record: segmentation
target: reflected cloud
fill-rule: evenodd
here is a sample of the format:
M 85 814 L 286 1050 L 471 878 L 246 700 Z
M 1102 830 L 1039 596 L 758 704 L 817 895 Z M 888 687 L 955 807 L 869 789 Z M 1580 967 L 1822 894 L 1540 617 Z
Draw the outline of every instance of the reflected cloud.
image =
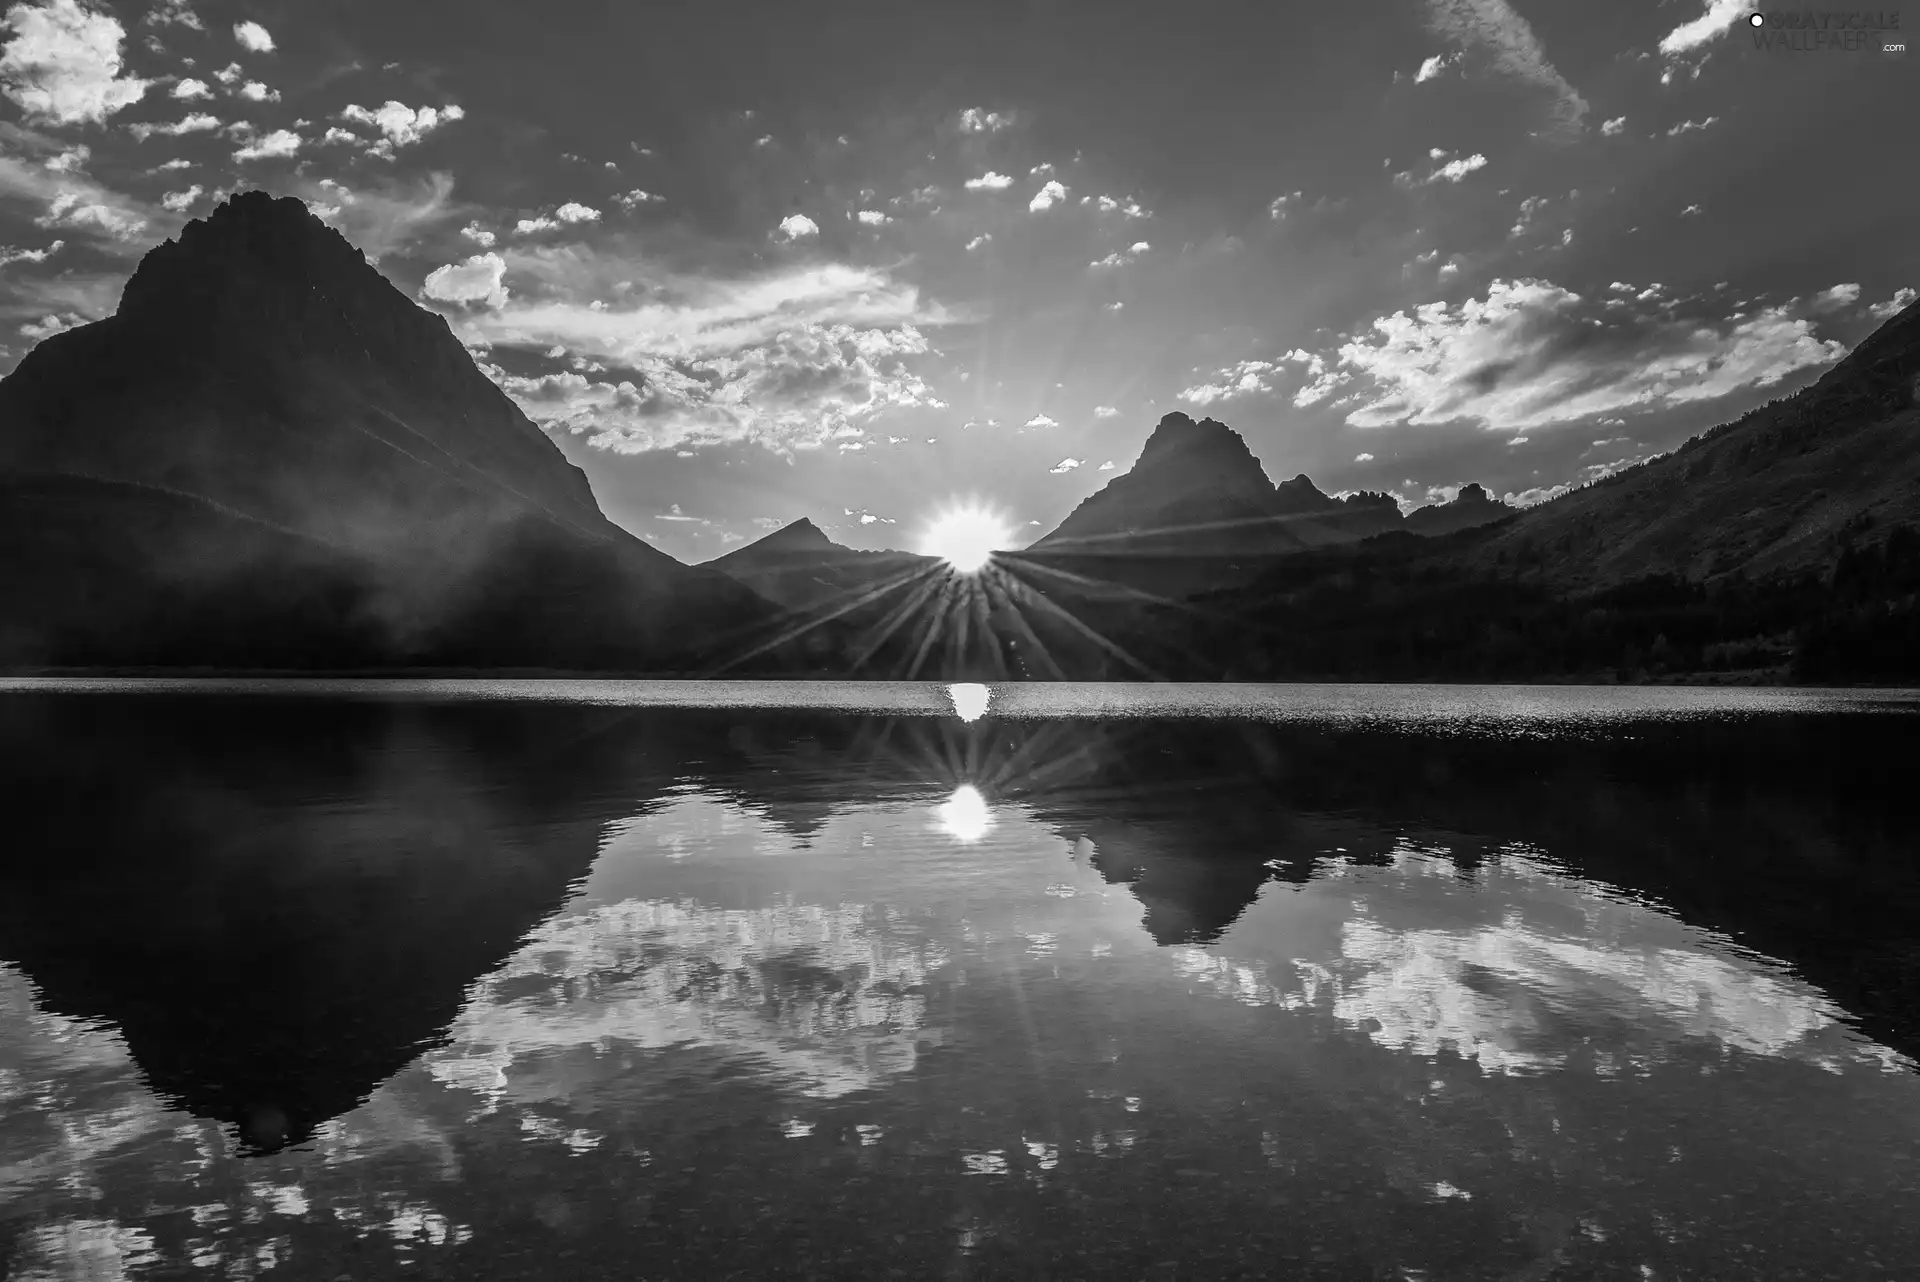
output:
M 971 843 L 980 840 L 993 828 L 995 821 L 988 802 L 972 784 L 963 784 L 956 789 L 949 799 L 934 808 L 935 828 L 963 843 Z

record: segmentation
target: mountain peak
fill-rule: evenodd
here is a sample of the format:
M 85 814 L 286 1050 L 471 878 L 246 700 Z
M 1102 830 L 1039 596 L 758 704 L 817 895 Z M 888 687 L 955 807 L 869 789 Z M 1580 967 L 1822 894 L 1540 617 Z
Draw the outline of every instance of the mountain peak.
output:
M 764 548 L 778 548 L 788 550 L 835 548 L 839 547 L 824 532 L 807 517 L 802 517 L 774 531 L 758 541 L 758 545 Z
M 361 292 L 382 287 L 404 300 L 341 233 L 324 223 L 300 199 L 254 190 L 234 194 L 204 217 L 187 222 L 176 239 L 167 240 L 146 253 L 122 292 L 121 312 L 139 312 L 150 306 L 176 308 L 186 298 L 219 292 L 216 283 L 238 276 L 264 278 L 334 295 L 344 289 Z

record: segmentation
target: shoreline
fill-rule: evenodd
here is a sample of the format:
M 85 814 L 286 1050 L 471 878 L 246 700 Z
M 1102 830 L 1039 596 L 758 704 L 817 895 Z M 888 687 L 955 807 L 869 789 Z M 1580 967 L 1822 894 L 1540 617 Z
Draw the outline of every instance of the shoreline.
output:
M 835 673 L 719 675 L 679 672 L 601 671 L 525 668 L 474 669 L 470 668 L 270 669 L 207 667 L 115 667 L 0 669 L 0 680 L 142 679 L 219 680 L 441 680 L 692 681 L 865 682 L 909 681 L 928 684 L 1054 685 L 1079 683 L 1081 679 L 1061 680 L 969 676 L 908 678 L 869 674 Z M 1198 679 L 1158 682 L 1107 678 L 1083 679 L 1089 684 L 1277 685 L 1533 686 L 1786 688 L 1800 686 L 1783 670 L 1758 670 L 1726 673 L 1674 673 L 1623 678 L 1613 672 L 1526 678 L 1490 676 L 1478 677 L 1387 678 L 1356 676 L 1287 678 L 1282 680 Z M 1917 688 L 1899 682 L 1826 682 L 1803 688 L 1894 690 Z

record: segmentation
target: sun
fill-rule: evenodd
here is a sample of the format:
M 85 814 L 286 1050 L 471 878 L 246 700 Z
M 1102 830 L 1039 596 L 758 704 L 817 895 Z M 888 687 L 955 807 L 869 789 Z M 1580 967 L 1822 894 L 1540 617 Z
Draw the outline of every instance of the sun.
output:
M 1012 537 L 1012 530 L 1000 516 L 978 505 L 968 504 L 953 507 L 934 519 L 921 540 L 921 553 L 943 558 L 954 571 L 971 575 L 984 567 L 994 551 L 1004 549 Z

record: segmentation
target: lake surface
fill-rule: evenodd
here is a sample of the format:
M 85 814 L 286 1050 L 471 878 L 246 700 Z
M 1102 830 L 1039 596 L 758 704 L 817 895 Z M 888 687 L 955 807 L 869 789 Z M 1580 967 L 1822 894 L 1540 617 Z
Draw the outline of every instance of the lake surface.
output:
M 827 1278 L 1815 1279 L 1917 1276 L 1920 1207 L 1920 693 L 1679 688 L 1029 685 L 237 681 L 0 681 L 0 749 L 10 828 L 0 866 L 0 1275 L 10 1278 Z

